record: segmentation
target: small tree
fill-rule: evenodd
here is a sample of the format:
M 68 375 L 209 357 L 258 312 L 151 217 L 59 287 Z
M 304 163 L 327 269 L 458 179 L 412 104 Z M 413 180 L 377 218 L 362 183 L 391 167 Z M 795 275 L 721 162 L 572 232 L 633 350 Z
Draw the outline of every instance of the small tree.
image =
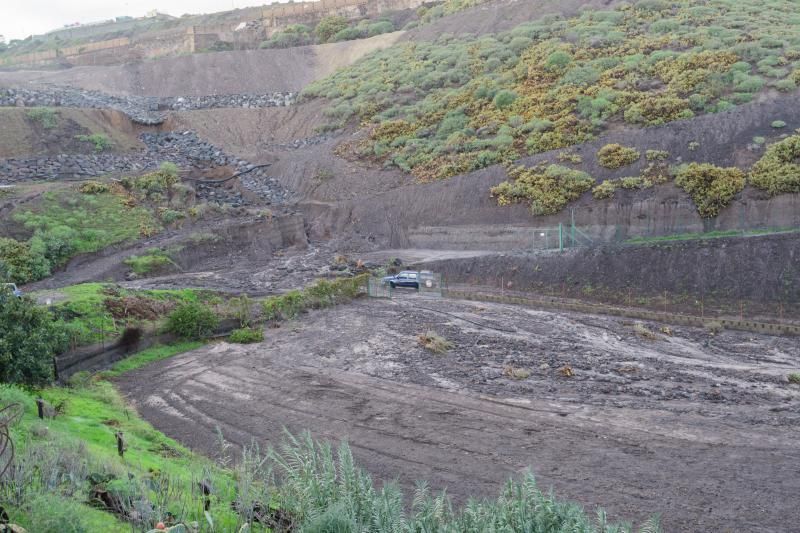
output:
M 168 316 L 166 330 L 182 338 L 193 340 L 205 338 L 210 336 L 219 323 L 219 319 L 213 311 L 207 307 L 199 303 L 192 302 L 179 306 Z
M 53 356 L 66 348 L 67 341 L 65 332 L 46 309 L 38 306 L 29 298 L 17 298 L 8 290 L 0 289 L 0 382 L 13 383 L 29 386 L 44 386 L 53 379 Z

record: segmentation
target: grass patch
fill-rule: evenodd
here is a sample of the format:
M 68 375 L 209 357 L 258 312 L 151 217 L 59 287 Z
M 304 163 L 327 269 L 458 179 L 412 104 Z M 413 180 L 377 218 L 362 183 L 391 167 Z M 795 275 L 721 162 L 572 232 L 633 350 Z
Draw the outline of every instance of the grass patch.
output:
M 201 301 L 214 301 L 213 294 L 188 289 L 135 291 L 123 289 L 117 286 L 97 283 L 90 283 L 65 287 L 59 290 L 67 297 L 54 305 L 54 314 L 64 322 L 73 344 L 80 345 L 116 338 L 128 327 L 156 327 L 161 325 L 166 314 L 177 305 Z
M 246 344 L 262 342 L 264 338 L 263 330 L 258 328 L 242 328 L 232 331 L 227 340 L 232 343 Z
M 57 113 L 54 109 L 46 107 L 35 107 L 26 112 L 27 116 L 32 120 L 39 123 L 45 129 L 54 129 L 58 123 L 58 118 Z
M 103 372 L 103 375 L 109 377 L 117 377 L 125 373 L 145 366 L 151 363 L 172 357 L 178 354 L 190 351 L 203 346 L 203 342 L 197 341 L 188 341 L 175 344 L 156 346 L 146 349 L 116 363 L 108 370 Z
M 800 384 L 800 373 L 794 372 L 796 373 L 790 373 L 787 377 L 789 383 L 796 384 Z
M 38 420 L 32 396 L 20 390 L 7 387 L 0 388 L 0 403 L 9 398 L 22 399 L 25 409 L 22 420 L 12 428 L 12 437 L 17 445 L 16 472 L 0 490 L 4 503 L 16 523 L 38 533 L 52 533 L 68 531 L 142 531 L 152 528 L 159 521 L 168 522 L 169 512 L 179 521 L 207 523 L 195 487 L 199 480 L 208 479 L 215 488 L 209 511 L 219 531 L 237 531 L 243 521 L 231 508 L 230 503 L 236 499 L 236 484 L 231 471 L 220 468 L 209 460 L 194 454 L 178 443 L 156 431 L 127 405 L 109 381 L 98 381 L 82 388 L 46 388 L 40 394 L 51 405 L 58 406 L 57 417 L 46 420 L 46 431 Z M 122 516 L 91 508 L 86 504 L 93 488 L 98 485 L 110 493 L 125 493 L 133 497 L 121 499 L 124 507 L 130 510 L 140 502 L 149 504 L 130 525 Z M 127 448 L 124 459 L 118 457 L 114 434 L 119 431 L 123 432 Z M 64 517 L 68 522 L 52 521 L 52 517 Z
M 124 260 L 124 264 L 130 267 L 133 272 L 140 276 L 142 276 L 157 272 L 162 272 L 179 268 L 167 252 L 159 249 L 150 249 L 147 253 L 139 256 L 134 255 Z
M 636 237 L 626 240 L 624 244 L 649 244 L 667 242 L 695 240 L 736 237 L 789 233 L 795 233 L 800 232 L 799 228 L 764 228 L 766 229 L 744 230 L 746 231 L 735 230 L 717 231 L 701 233 L 688 233 L 649 237 Z
M 92 143 L 94 151 L 99 152 L 104 151 L 108 149 L 112 146 L 112 142 L 105 134 L 99 133 L 88 135 L 77 135 L 76 139 L 82 142 Z

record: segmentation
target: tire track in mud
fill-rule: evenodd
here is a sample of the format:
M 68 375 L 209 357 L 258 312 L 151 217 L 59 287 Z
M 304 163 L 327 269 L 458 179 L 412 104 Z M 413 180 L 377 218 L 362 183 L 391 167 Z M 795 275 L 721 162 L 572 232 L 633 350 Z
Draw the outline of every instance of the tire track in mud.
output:
M 660 343 L 646 344 L 618 321 L 607 318 L 553 313 L 523 313 L 509 306 L 481 306 L 477 321 L 475 305 L 444 300 L 431 306 L 448 306 L 449 316 L 413 307 L 414 302 L 398 300 L 389 305 L 370 301 L 312 313 L 291 325 L 268 331 L 266 343 L 244 347 L 220 342 L 128 374 L 118 385 L 157 428 L 198 450 L 215 455 L 214 427 L 219 426 L 230 441 L 242 445 L 253 439 L 274 445 L 281 441 L 283 426 L 295 432 L 308 428 L 315 437 L 338 441 L 346 436 L 358 460 L 378 480 L 396 479 L 408 489 L 417 479 L 427 479 L 435 490 L 447 487 L 457 500 L 496 494 L 506 478 L 531 466 L 544 488 L 553 487 L 561 497 L 607 508 L 613 518 L 640 522 L 653 512 L 663 512 L 666 531 L 785 531 L 785 524 L 800 521 L 800 511 L 784 496 L 800 491 L 798 432 L 793 426 L 769 425 L 787 415 L 764 415 L 775 400 L 753 396 L 746 403 L 719 403 L 696 399 L 681 400 L 647 399 L 624 409 L 591 403 L 597 389 L 582 389 L 566 402 L 515 389 L 512 382 L 484 392 L 478 383 L 457 382 L 464 388 L 456 392 L 412 380 L 415 372 L 446 371 L 469 363 L 473 349 L 482 356 L 482 369 L 509 349 L 531 351 L 547 330 L 558 348 L 572 352 L 576 330 L 596 327 L 608 332 L 624 349 L 615 359 L 611 349 L 589 357 L 613 365 L 629 360 L 652 369 L 644 386 L 657 387 L 663 378 L 701 380 L 706 377 L 685 376 L 682 364 L 658 362 Z M 793 353 L 782 340 L 759 338 L 752 342 L 734 334 L 715 338 L 714 360 L 723 353 L 726 345 L 736 345 L 728 364 L 769 367 L 750 358 L 766 345 L 774 347 L 769 357 L 792 361 Z M 457 343 L 451 355 L 433 357 L 416 347 L 415 330 L 426 323 L 445 328 Z M 560 387 L 587 387 L 603 376 L 592 377 L 585 369 L 580 381 L 560 381 Z M 519 333 L 475 328 L 485 315 L 491 325 L 500 324 Z M 703 358 L 712 379 L 724 372 Z M 692 332 L 675 333 L 694 350 Z M 558 383 L 557 378 L 538 377 L 535 383 Z M 577 348 L 583 355 L 592 336 Z

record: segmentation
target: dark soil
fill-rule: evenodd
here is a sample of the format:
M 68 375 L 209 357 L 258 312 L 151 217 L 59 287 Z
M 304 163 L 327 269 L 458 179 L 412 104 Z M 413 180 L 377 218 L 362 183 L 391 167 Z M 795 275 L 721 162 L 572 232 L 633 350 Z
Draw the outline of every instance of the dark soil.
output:
M 258 345 L 215 344 L 128 374 L 118 385 L 157 428 L 198 450 L 214 454 L 215 426 L 237 445 L 257 441 L 277 444 L 283 427 L 296 432 L 308 428 L 317 437 L 349 440 L 358 459 L 380 480 L 398 479 L 407 489 L 418 479 L 428 479 L 436 490 L 445 488 L 459 500 L 498 493 L 502 480 L 531 466 L 543 487 L 553 486 L 560 497 L 607 508 L 613 518 L 641 522 L 652 513 L 662 513 L 665 531 L 788 531 L 800 518 L 800 511 L 786 496 L 800 489 L 795 465 L 800 458 L 796 443 L 800 421 L 800 389 L 785 378 L 800 366 L 800 347 L 793 339 L 728 332 L 712 335 L 702 330 L 635 323 L 626 319 L 535 311 L 511 306 L 408 297 L 387 301 L 364 301 L 310 315 L 267 332 L 267 341 Z M 444 355 L 435 355 L 418 345 L 418 334 L 432 329 L 454 344 Z M 509 378 L 512 369 L 528 370 L 526 379 Z

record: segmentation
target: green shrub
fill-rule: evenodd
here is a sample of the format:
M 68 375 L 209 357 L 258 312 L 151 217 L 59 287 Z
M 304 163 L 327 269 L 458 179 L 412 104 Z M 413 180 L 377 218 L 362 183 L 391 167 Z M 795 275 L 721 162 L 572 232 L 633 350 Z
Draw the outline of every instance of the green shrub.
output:
M 193 302 L 189 302 L 179 306 L 168 315 L 166 327 L 166 331 L 174 334 L 183 339 L 192 340 L 196 340 L 206 338 L 212 335 L 219 322 L 217 315 L 209 308 L 201 303 Z
M 594 183 L 594 179 L 585 172 L 557 165 L 550 165 L 546 167 L 540 166 L 529 168 L 518 166 L 512 166 L 507 169 L 510 180 L 501 183 L 491 189 L 492 196 L 496 198 L 499 205 L 509 205 L 513 203 L 526 202 L 530 204 L 532 213 L 536 215 L 542 215 L 555 214 L 565 207 L 569 202 L 576 199 L 583 193 L 590 189 Z
M 800 384 L 800 373 L 794 372 L 796 373 L 790 373 L 787 377 L 789 383 L 796 384 Z
M 13 239 L 0 237 L 0 276 L 8 281 L 20 284 L 24 284 L 44 278 L 50 274 L 51 265 L 40 249 L 34 251 L 29 243 L 17 241 Z
M 79 192 L 82 194 L 94 195 L 108 193 L 110 189 L 109 185 L 98 181 L 91 180 L 84 183 L 79 186 Z
M 784 193 L 800 193 L 800 135 L 794 135 L 767 147 L 763 157 L 750 169 L 749 181 L 755 187 L 765 190 L 772 196 Z
M 45 107 L 36 107 L 27 111 L 27 116 L 33 120 L 38 122 L 46 129 L 54 129 L 57 125 L 57 114 L 55 110 Z
M 615 143 L 605 145 L 598 151 L 597 156 L 599 164 L 606 168 L 613 169 L 617 169 L 631 164 L 637 161 L 640 157 L 639 151 L 634 148 L 625 147 Z
M 592 189 L 592 194 L 595 199 L 607 199 L 613 197 L 617 187 L 619 183 L 615 180 L 604 180 L 599 184 Z
M 268 320 L 288 320 L 296 317 L 304 308 L 304 301 L 303 294 L 297 290 L 293 290 L 282 295 L 269 298 L 262 302 L 262 307 L 264 318 Z
M 676 175 L 676 183 L 690 194 L 701 216 L 708 218 L 717 216 L 720 210 L 728 205 L 734 196 L 744 188 L 745 182 L 745 174 L 736 167 L 722 168 L 709 164 L 691 163 L 678 168 Z
M 228 342 L 243 344 L 262 342 L 264 339 L 263 330 L 255 328 L 243 328 L 232 331 L 228 338 Z
M 1 291 L 0 296 L 0 382 L 32 386 L 44 386 L 53 379 L 53 356 L 66 348 L 66 336 L 62 327 L 54 321 L 53 316 L 45 309 L 36 305 L 34 301 L 26 297 L 22 298 L 14 297 L 9 291 Z
M 548 56 L 545 65 L 549 70 L 555 71 L 564 70 L 572 61 L 572 56 L 568 52 L 561 50 L 552 53 Z
M 145 275 L 156 272 L 161 272 L 178 268 L 177 264 L 172 260 L 166 252 L 158 249 L 150 249 L 148 253 L 140 256 L 134 255 L 124 260 L 124 264 L 130 267 L 132 271 L 139 275 Z
M 112 146 L 112 142 L 106 135 L 99 133 L 88 135 L 77 135 L 75 138 L 82 142 L 88 142 L 93 144 L 94 150 L 98 152 L 104 151 Z
M 504 109 L 511 106 L 514 102 L 518 96 L 514 92 L 506 90 L 502 90 L 493 98 L 493 103 L 497 109 Z
M 776 120 L 771 123 L 771 127 L 777 129 L 781 129 L 785 127 L 786 127 L 787 123 L 781 120 Z
M 670 154 L 668 151 L 656 150 L 646 150 L 646 161 L 665 161 L 670 158 Z
M 334 36 L 339 32 L 347 28 L 349 24 L 347 20 L 340 16 L 328 16 L 321 19 L 314 30 L 320 41 L 320 42 L 325 43 L 331 41 Z

